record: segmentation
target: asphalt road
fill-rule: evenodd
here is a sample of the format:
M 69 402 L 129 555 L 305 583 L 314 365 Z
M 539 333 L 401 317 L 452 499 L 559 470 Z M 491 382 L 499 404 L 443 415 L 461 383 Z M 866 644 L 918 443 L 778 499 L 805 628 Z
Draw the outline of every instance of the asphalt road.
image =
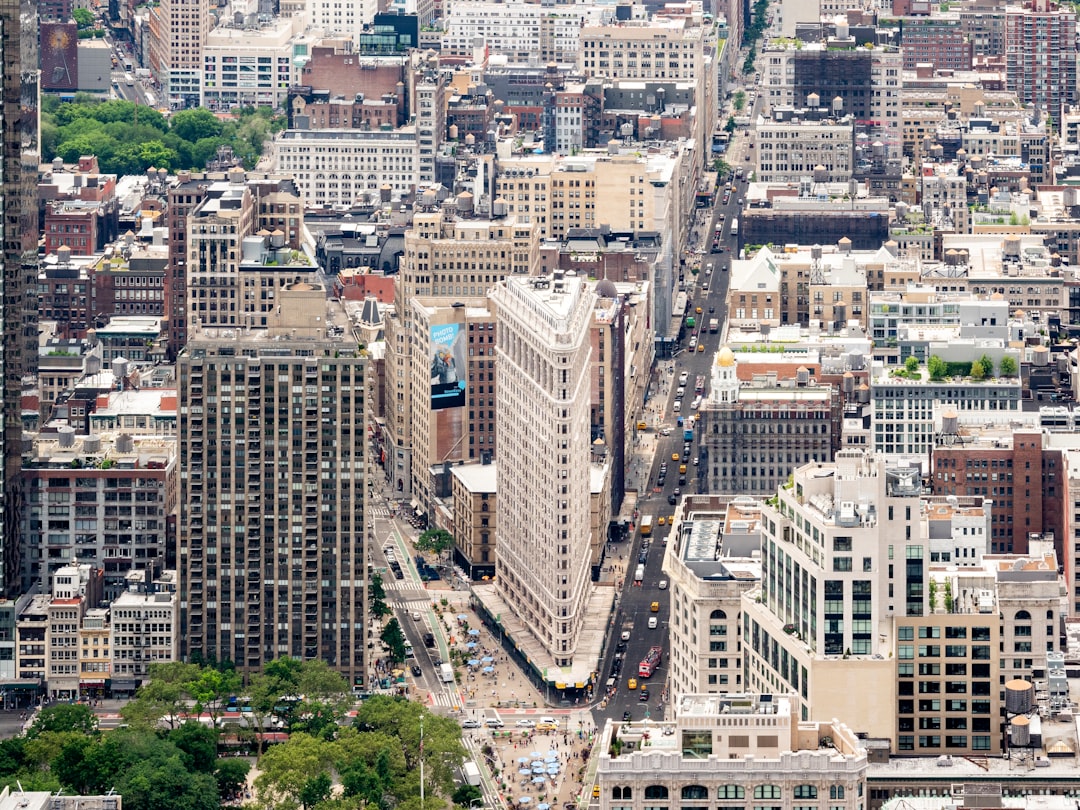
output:
M 680 374 L 686 370 L 688 377 L 681 415 L 689 416 L 696 375 L 705 375 L 707 389 L 711 367 L 723 336 L 723 328 L 715 334 L 708 332 L 708 320 L 716 317 L 722 326 L 726 321 L 726 298 L 730 260 L 737 255 L 737 239 L 730 234 L 731 220 L 739 216 L 738 200 L 745 198 L 746 180 L 731 180 L 735 187 L 725 204 L 723 190 L 729 183 L 721 183 L 711 218 L 702 232 L 701 246 L 709 251 L 716 223 L 722 224 L 721 252 L 703 254 L 700 272 L 696 278 L 688 273 L 687 281 L 693 284 L 690 309 L 697 323 L 693 329 L 684 329 L 680 350 L 671 361 L 657 361 L 650 396 L 660 395 L 665 399 L 664 424 L 673 427 L 669 436 L 660 438 L 640 508 L 641 515 L 652 515 L 654 526 L 645 566 L 645 576 L 641 587 L 633 585 L 633 572 L 643 548 L 643 538 L 636 534 L 630 547 L 626 579 L 613 631 L 615 635 L 603 664 L 601 685 L 611 676 L 619 639 L 623 631 L 630 631 L 615 696 L 604 709 L 595 711 L 597 726 L 606 718 L 621 719 L 627 710 L 634 720 L 662 718 L 661 692 L 666 679 L 668 654 L 669 590 L 659 590 L 663 557 L 674 507 L 668 503 L 678 486 L 682 494 L 705 491 L 706 483 L 693 459 L 700 452 L 696 437 L 691 443 L 685 483 L 679 486 L 679 466 L 684 460 L 684 437 L 672 407 Z M 649 679 L 638 677 L 638 665 L 653 644 L 664 647 L 663 665 Z M 733 142 L 728 160 L 733 169 L 742 166 L 748 176 L 747 135 L 743 131 Z M 658 486 L 659 466 L 666 461 L 668 470 L 663 487 Z M 688 349 L 692 336 L 706 347 L 701 352 Z M 648 687 L 649 701 L 640 700 L 643 684 Z M 655 615 L 659 626 L 649 630 L 648 620 Z M 637 690 L 628 689 L 628 680 L 637 680 Z M 651 613 L 651 603 L 659 601 L 659 612 Z M 659 516 L 665 517 L 665 526 L 658 525 Z

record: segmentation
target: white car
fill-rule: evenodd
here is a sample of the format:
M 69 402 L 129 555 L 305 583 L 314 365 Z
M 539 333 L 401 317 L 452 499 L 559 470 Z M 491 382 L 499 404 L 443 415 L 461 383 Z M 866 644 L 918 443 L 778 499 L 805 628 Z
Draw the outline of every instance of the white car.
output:
M 516 721 L 515 726 L 522 728 L 534 728 L 536 724 L 534 721 L 527 719 L 523 719 Z
M 632 633 L 628 630 L 622 632 L 621 636 L 621 640 L 625 642 L 630 640 L 631 634 Z
M 668 580 L 660 580 L 658 584 L 658 590 L 667 590 L 668 586 Z
M 681 400 L 676 399 L 673 404 L 673 412 L 677 413 L 681 412 L 682 404 Z
M 649 617 L 648 624 L 648 629 L 656 629 L 658 625 L 657 617 L 653 616 Z

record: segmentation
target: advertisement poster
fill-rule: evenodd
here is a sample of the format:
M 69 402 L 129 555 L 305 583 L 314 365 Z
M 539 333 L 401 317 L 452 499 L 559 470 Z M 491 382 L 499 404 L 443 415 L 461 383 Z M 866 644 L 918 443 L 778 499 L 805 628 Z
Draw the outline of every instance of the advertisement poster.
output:
M 430 330 L 431 364 L 431 408 L 436 411 L 448 408 L 465 406 L 466 402 L 466 376 L 465 335 L 459 324 L 433 325 Z

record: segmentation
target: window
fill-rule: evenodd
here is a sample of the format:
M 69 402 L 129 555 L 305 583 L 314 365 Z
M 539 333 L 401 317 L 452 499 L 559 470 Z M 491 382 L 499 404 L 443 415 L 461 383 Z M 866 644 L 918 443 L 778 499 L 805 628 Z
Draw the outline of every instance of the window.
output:
M 743 786 L 739 785 L 721 785 L 718 789 L 717 798 L 720 800 L 733 800 L 745 798 L 745 790 Z
M 794 799 L 817 799 L 818 793 L 817 787 L 815 785 L 807 784 L 801 784 L 794 787 Z
M 845 797 L 845 787 L 842 785 L 832 785 L 830 788 L 830 800 L 843 800 Z
M 669 792 L 667 787 L 662 785 L 650 785 L 645 788 L 644 798 L 647 800 L 654 799 L 658 799 L 665 800 L 669 798 Z
M 708 791 L 706 787 L 702 785 L 687 785 L 682 788 L 680 797 L 684 800 L 708 800 Z
M 774 785 L 768 784 L 755 786 L 754 791 L 754 799 L 777 799 L 781 798 L 781 789 L 779 785 Z

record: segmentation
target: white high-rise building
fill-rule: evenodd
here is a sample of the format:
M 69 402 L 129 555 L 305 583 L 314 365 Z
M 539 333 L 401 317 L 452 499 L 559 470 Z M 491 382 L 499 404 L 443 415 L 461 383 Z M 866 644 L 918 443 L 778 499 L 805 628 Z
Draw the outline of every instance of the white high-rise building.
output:
M 506 278 L 490 294 L 497 315 L 496 416 L 500 438 L 499 469 L 509 474 L 499 476 L 496 539 L 496 580 L 499 596 L 558 668 L 572 666 L 592 591 L 590 576 L 590 328 L 597 295 L 579 277 L 556 275 L 543 278 Z
M 378 3 L 373 0 L 310 0 L 307 4 L 307 20 L 310 27 L 322 30 L 329 34 L 341 34 L 352 37 L 355 44 L 359 45 L 359 37 L 363 26 L 373 22 L 375 14 L 378 10 Z

